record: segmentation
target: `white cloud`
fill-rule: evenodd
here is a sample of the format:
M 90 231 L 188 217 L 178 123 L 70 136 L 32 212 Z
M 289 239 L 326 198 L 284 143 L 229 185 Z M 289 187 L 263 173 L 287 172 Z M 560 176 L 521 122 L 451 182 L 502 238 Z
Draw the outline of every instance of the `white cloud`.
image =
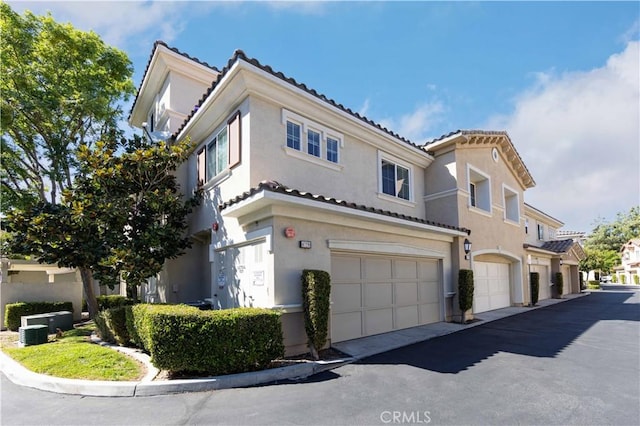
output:
M 565 229 L 571 228 L 590 232 L 593 221 L 599 216 L 613 221 L 617 212 L 626 212 L 639 203 L 640 99 L 640 42 L 633 41 L 628 43 L 622 52 L 612 55 L 604 66 L 586 72 L 540 73 L 534 86 L 517 97 L 512 115 L 492 118 L 485 128 L 507 130 L 537 183 L 536 187 L 525 193 L 526 202 L 565 222 Z
M 439 101 L 433 101 L 421 104 L 413 111 L 407 114 L 403 115 L 398 119 L 392 118 L 388 118 L 380 120 L 381 125 L 418 144 L 424 143 L 429 137 L 430 132 L 442 121 L 445 110 L 443 103 Z
M 199 9 L 212 7 L 212 3 L 163 2 L 114 1 L 54 2 L 26 2 L 10 1 L 9 3 L 16 12 L 21 13 L 25 10 L 29 10 L 38 15 L 44 15 L 49 11 L 57 22 L 69 22 L 77 28 L 87 31 L 92 30 L 99 34 L 106 43 L 124 49 L 132 44 L 147 48 L 156 39 L 161 39 L 168 42 L 172 41 L 185 28 L 186 14 L 195 14 Z
M 367 116 L 368 110 L 369 112 L 370 103 L 370 99 L 368 98 L 367 97 L 360 108 L 359 107 L 358 113 L 362 116 Z

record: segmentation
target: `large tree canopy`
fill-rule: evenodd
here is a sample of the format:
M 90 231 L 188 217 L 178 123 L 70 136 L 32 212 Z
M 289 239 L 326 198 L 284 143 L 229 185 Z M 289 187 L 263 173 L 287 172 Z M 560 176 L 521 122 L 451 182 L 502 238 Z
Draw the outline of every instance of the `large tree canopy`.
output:
M 602 219 L 597 220 L 593 230 L 586 240 L 584 245 L 586 257 L 581 263 L 581 269 L 585 271 L 598 270 L 608 273 L 616 266 L 620 264 L 620 251 L 623 245 L 631 239 L 640 237 L 640 206 L 635 206 L 630 209 L 628 213 L 618 213 L 615 221 L 610 223 L 606 222 Z
M 186 235 L 188 214 L 199 201 L 199 193 L 183 198 L 174 171 L 188 157 L 191 147 L 188 142 L 170 145 L 163 142 L 150 144 L 136 138 L 128 143 L 129 150 L 117 156 L 105 143 L 99 142 L 92 148 L 81 146 L 78 156 L 80 171 L 71 188 L 65 190 L 59 204 L 43 202 L 29 209 L 15 209 L 9 212 L 7 220 L 12 237 L 9 241 L 9 252 L 34 255 L 41 261 L 80 269 L 91 318 L 98 308 L 93 293 L 93 276 L 101 279 L 117 277 L 123 272 L 128 285 L 137 286 L 145 279 L 160 272 L 165 260 L 179 256 L 192 243 Z
M 76 149 L 83 144 L 90 144 L 98 140 L 116 140 L 119 133 L 117 121 L 122 117 L 120 102 L 127 99 L 135 90 L 131 77 L 134 69 L 125 53 L 107 45 L 93 32 L 83 32 L 69 25 L 55 22 L 51 16 L 37 16 L 28 11 L 22 16 L 15 13 L 5 2 L 0 2 L 0 49 L 2 68 L 0 75 L 2 144 L 0 169 L 3 211 L 15 206 L 25 206 L 37 201 L 57 204 L 63 191 L 71 186 L 77 164 Z

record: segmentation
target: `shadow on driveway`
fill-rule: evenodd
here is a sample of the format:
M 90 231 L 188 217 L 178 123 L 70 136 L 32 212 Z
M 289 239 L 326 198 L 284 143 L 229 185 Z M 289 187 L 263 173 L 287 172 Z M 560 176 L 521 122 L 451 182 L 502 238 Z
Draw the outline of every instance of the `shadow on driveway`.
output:
M 361 360 L 358 364 L 405 364 L 438 372 L 454 374 L 467 369 L 477 363 L 499 352 L 506 352 L 537 357 L 554 357 L 597 322 L 614 320 L 640 322 L 640 292 L 594 292 L 589 296 L 535 310 L 441 337 L 377 355 Z

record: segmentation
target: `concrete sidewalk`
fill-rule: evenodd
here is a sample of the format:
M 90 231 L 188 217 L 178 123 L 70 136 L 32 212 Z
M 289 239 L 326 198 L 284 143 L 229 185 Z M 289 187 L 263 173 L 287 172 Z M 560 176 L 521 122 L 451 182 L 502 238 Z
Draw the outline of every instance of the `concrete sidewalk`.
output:
M 216 390 L 228 388 L 254 386 L 279 381 L 300 379 L 374 355 L 398 348 L 481 325 L 504 318 L 588 295 L 589 291 L 581 294 L 565 295 L 563 299 L 549 299 L 541 301 L 534 307 L 510 307 L 474 315 L 478 321 L 466 325 L 442 322 L 377 335 L 334 344 L 333 347 L 350 356 L 345 358 L 331 361 L 305 362 L 296 362 L 291 365 L 267 370 L 206 378 L 175 380 L 154 380 L 159 371 L 151 364 L 149 356 L 135 349 L 111 346 L 115 349 L 127 353 L 145 365 L 148 371 L 143 380 L 132 382 L 89 381 L 59 378 L 35 373 L 27 369 L 0 350 L 0 369 L 11 381 L 19 385 L 57 393 L 91 396 L 121 397 L 162 395 L 167 394 Z

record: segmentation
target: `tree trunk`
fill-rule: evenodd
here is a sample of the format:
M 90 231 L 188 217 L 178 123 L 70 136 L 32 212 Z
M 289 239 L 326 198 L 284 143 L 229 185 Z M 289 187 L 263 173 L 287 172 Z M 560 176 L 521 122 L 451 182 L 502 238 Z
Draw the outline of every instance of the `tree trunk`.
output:
M 82 267 L 79 268 L 82 280 L 84 291 L 86 301 L 90 318 L 93 319 L 98 311 L 98 306 L 96 297 L 94 291 L 94 281 L 92 272 L 90 268 Z
M 312 343 L 309 343 L 309 345 L 310 353 L 313 359 L 317 361 L 320 359 L 318 351 Z

